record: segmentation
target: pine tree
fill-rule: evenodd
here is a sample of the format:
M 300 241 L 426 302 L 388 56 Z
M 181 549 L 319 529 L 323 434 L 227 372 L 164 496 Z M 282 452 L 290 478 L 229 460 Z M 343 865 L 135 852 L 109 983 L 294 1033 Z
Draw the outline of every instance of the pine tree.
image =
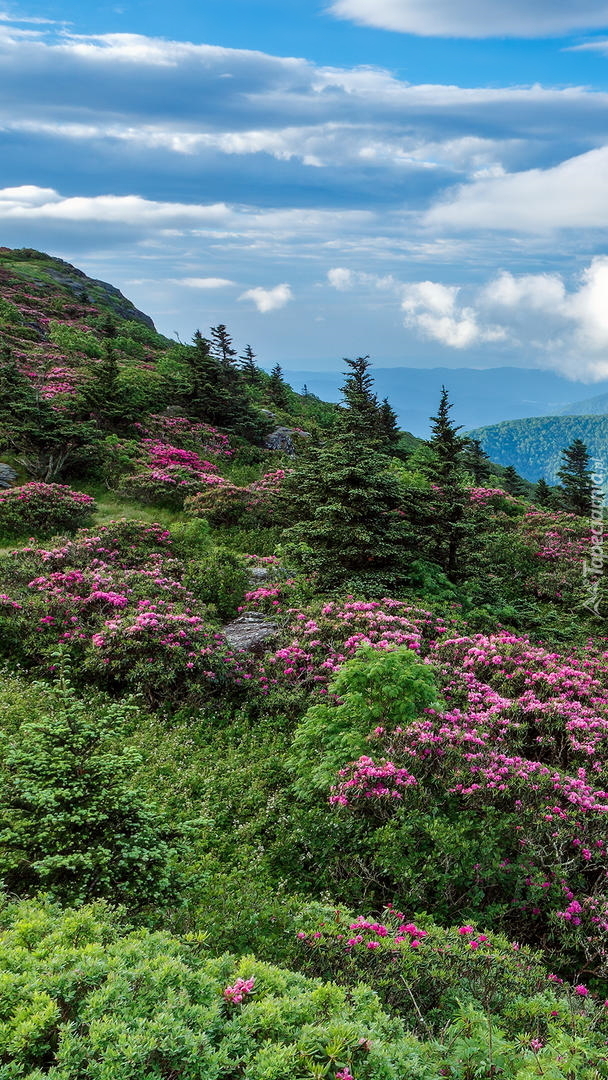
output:
M 233 348 L 232 339 L 227 330 L 225 324 L 219 324 L 218 326 L 210 328 L 211 332 L 211 350 L 214 356 L 218 359 L 225 365 L 235 365 L 237 356 L 237 350 Z
M 239 358 L 241 362 L 241 372 L 245 382 L 249 385 L 259 385 L 261 381 L 262 377 L 260 369 L 255 362 L 256 355 L 250 345 L 246 345 L 243 353 Z
M 266 420 L 257 412 L 249 399 L 242 375 L 231 362 L 225 362 L 212 351 L 212 344 L 197 330 L 193 338 L 193 347 L 188 350 L 186 357 L 190 372 L 190 394 L 187 409 L 205 422 L 227 429 L 251 441 L 259 441 L 270 428 Z
M 463 462 L 465 441 L 458 433 L 462 427 L 454 424 L 449 414 L 452 408 L 446 387 L 442 387 L 441 396 L 437 416 L 431 417 L 431 438 L 428 443 L 430 454 L 422 464 L 421 469 L 432 485 L 436 496 L 436 510 L 432 528 L 435 535 L 434 558 L 451 580 L 455 581 L 463 576 L 465 547 L 470 533 L 470 526 L 466 517 L 468 499 Z
M 270 374 L 270 379 L 268 385 L 268 396 L 272 404 L 280 409 L 287 410 L 289 403 L 289 399 L 286 384 L 283 377 L 283 372 L 281 366 L 277 363 L 273 368 Z
M 525 484 L 522 477 L 518 474 L 513 466 L 510 465 L 505 468 L 502 479 L 502 485 L 504 490 L 509 494 L 513 496 L 520 496 L 524 494 L 526 489 Z
M 491 473 L 491 464 L 490 460 L 485 452 L 479 439 L 473 438 L 467 438 L 464 442 L 462 460 L 463 468 L 472 475 L 476 485 L 483 486 L 487 483 Z
M 100 361 L 90 366 L 87 380 L 80 393 L 87 413 L 92 416 L 103 429 L 113 429 L 121 426 L 126 421 L 133 420 L 137 417 L 130 414 L 119 385 L 120 369 L 115 351 L 109 338 L 104 345 L 104 354 Z
M 308 573 L 313 574 L 320 590 L 342 586 L 370 596 L 382 596 L 406 581 L 414 543 L 412 532 L 401 510 L 402 497 L 399 480 L 387 470 L 386 458 L 360 440 L 356 434 L 344 432 L 320 447 L 311 447 L 298 461 L 294 471 L 285 482 L 284 497 L 295 522 L 284 534 L 287 553 Z
M 559 494 L 564 508 L 578 516 L 589 517 L 592 509 L 594 493 L 591 464 L 587 447 L 578 437 L 570 446 L 562 451 L 562 458 L 561 467 L 556 474 L 561 482 Z

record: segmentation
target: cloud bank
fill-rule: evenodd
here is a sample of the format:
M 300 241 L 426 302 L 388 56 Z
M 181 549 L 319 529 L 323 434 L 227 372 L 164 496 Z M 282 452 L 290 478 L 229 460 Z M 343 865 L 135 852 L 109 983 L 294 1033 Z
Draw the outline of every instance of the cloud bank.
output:
M 563 35 L 571 32 L 608 26 L 608 4 L 602 0 L 517 0 L 334 0 L 329 9 L 337 17 L 351 20 L 361 25 L 423 36 L 433 36 L 483 38 L 507 36 L 521 38 Z

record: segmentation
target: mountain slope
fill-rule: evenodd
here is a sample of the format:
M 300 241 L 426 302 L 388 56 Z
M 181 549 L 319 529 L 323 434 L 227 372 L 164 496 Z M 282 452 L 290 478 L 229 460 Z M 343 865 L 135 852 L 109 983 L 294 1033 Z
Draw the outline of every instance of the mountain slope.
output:
M 543 477 L 548 483 L 556 483 L 562 450 L 579 437 L 586 444 L 591 458 L 606 462 L 608 441 L 608 416 L 547 416 L 508 421 L 475 429 L 468 434 L 480 440 L 485 451 L 492 460 L 504 465 L 513 465 L 519 474 L 533 482 Z

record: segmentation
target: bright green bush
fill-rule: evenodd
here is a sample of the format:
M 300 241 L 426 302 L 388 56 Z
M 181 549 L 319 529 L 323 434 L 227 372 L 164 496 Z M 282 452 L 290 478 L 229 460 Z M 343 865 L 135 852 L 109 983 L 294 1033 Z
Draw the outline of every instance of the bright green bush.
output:
M 203 560 L 191 560 L 184 575 L 183 582 L 185 586 L 196 598 L 204 603 L 214 605 L 220 618 L 229 620 L 235 616 L 243 598 L 249 579 L 249 574 L 241 558 L 229 550 L 217 550 L 205 556 Z
M 359 649 L 354 657 L 343 665 L 329 686 L 329 691 L 339 699 L 338 703 L 313 705 L 303 718 L 295 733 L 290 763 L 297 774 L 295 790 L 302 795 L 328 790 L 340 768 L 361 756 L 368 749 L 370 732 L 379 725 L 406 725 L 437 701 L 437 688 L 432 670 L 421 662 L 416 653 L 404 646 L 391 650 L 379 650 L 366 646 Z
M 7 906 L 1 916 L 0 966 L 5 973 L 2 984 L 3 1029 L 0 1038 L 0 1076 L 35 1080 L 164 1080 L 279 1080 L 354 1077 L 358 1080 L 415 1080 L 420 1057 L 415 1039 L 406 1037 L 399 1023 L 387 1017 L 373 993 L 363 986 L 349 991 L 256 961 L 253 957 L 208 959 L 200 955 L 200 940 L 181 941 L 166 934 L 124 930 L 113 913 L 101 904 L 63 912 L 47 904 L 27 903 Z
M 78 699 L 71 687 L 62 681 L 47 690 L 47 704 L 36 717 L 23 720 L 14 734 L 3 742 L 0 766 L 0 875 L 7 890 L 21 895 L 43 889 L 56 897 L 72 902 L 105 896 L 137 907 L 166 897 L 172 885 L 171 853 L 166 826 L 134 786 L 132 778 L 142 759 L 131 746 L 118 743 L 134 707 L 121 703 L 95 709 Z

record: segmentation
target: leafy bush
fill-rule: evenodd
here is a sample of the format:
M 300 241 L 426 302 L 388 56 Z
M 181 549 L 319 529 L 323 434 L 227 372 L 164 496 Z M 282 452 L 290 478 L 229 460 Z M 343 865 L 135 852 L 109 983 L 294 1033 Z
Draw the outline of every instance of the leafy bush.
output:
M 198 600 L 205 604 L 213 604 L 220 618 L 228 620 L 234 617 L 241 602 L 249 580 L 249 574 L 241 558 L 229 551 L 216 550 L 213 554 L 209 555 L 202 560 L 194 560 L 189 563 L 184 578 L 184 584 Z
M 228 955 L 215 960 L 199 956 L 199 940 L 181 941 L 166 934 L 121 929 L 117 916 L 100 904 L 62 912 L 47 904 L 24 903 L 6 907 L 1 918 L 0 960 L 5 974 L 3 989 L 4 1034 L 0 1053 L 8 1076 L 42 1080 L 47 1076 L 70 1080 L 124 1080 L 171 1077 L 175 1080 L 216 1080 L 240 1076 L 249 1080 L 285 1080 L 289 1077 L 370 1080 L 402 1080 L 417 1077 L 418 1049 L 415 1039 L 405 1037 L 400 1023 L 386 1017 L 375 995 L 364 986 L 348 991 L 265 964 L 250 956 L 239 961 Z
M 24 721 L 2 748 L 0 771 L 0 801 L 2 824 L 0 835 L 0 873 L 5 889 L 21 895 L 43 889 L 50 895 L 72 902 L 105 896 L 137 907 L 166 897 L 173 882 L 170 867 L 171 852 L 162 822 L 133 786 L 133 774 L 142 760 L 132 748 L 116 746 L 134 709 L 127 704 L 94 708 L 77 698 L 71 687 L 63 681 L 47 691 L 46 708 L 34 719 Z
M 0 535 L 7 537 L 16 537 L 26 535 L 35 535 L 41 538 L 64 532 L 70 533 L 90 523 L 96 508 L 93 498 L 63 485 L 33 482 L 0 492 Z

